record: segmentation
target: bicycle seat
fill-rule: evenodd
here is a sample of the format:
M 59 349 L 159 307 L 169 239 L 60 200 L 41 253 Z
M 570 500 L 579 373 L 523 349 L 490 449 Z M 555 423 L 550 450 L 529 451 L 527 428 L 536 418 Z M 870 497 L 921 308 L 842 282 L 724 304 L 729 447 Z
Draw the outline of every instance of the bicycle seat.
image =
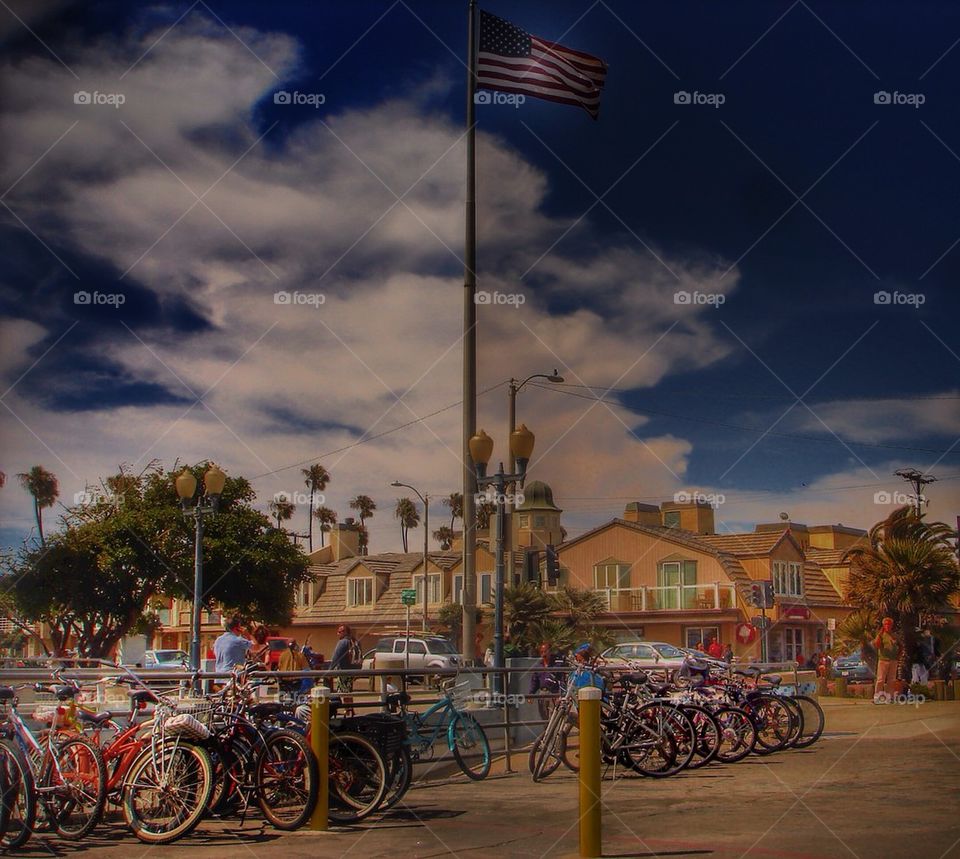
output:
M 747 677 L 755 677 L 760 673 L 759 669 L 751 667 L 745 668 L 735 668 L 733 673 L 739 675 Z
M 150 690 L 139 689 L 128 691 L 128 695 L 132 701 L 139 703 L 155 702 L 157 699 L 156 695 Z
M 621 682 L 625 682 L 629 684 L 636 684 L 641 685 L 649 682 L 649 677 L 644 671 L 633 671 L 633 672 L 623 675 L 619 678 Z
M 782 676 L 778 675 L 765 675 L 762 679 L 767 682 L 771 685 L 775 687 L 780 685 L 782 681 Z
M 0 701 L 6 701 L 13 700 L 16 696 L 15 690 L 11 687 L 7 686 L 0 686 Z
M 74 686 L 68 685 L 56 685 L 50 688 L 58 701 L 65 701 L 73 699 L 79 694 L 80 690 Z
M 657 696 L 661 696 L 665 695 L 673 689 L 672 684 L 659 684 L 651 683 L 648 687 L 653 694 Z
M 278 702 L 263 702 L 249 707 L 249 713 L 256 717 L 267 717 L 274 716 L 283 712 L 289 712 L 289 708 L 283 704 Z
M 79 710 L 77 714 L 80 720 L 89 724 L 100 725 L 110 720 L 112 717 L 111 713 L 107 712 L 95 713 L 97 714 L 89 713 L 83 710 Z

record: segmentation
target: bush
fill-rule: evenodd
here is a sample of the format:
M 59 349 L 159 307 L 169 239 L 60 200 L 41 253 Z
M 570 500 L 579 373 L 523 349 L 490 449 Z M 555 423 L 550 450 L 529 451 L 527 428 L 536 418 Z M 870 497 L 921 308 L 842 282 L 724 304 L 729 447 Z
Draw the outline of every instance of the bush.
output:
M 934 691 L 930 686 L 919 683 L 912 683 L 909 688 L 910 693 L 916 696 L 922 696 L 928 700 L 934 700 Z

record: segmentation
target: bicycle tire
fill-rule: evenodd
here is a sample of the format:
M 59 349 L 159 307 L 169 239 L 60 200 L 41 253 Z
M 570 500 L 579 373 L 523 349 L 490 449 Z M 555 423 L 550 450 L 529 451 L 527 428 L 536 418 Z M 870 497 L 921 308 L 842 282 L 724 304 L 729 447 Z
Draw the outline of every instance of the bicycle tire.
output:
M 12 797 L 6 831 L 0 845 L 7 849 L 15 849 L 23 846 L 32 836 L 36 822 L 37 804 L 37 796 L 34 776 L 29 764 L 21 749 L 14 741 L 4 739 L 0 741 L 5 753 L 4 757 L 10 779 L 9 787 Z
M 483 780 L 489 774 L 491 766 L 491 755 L 489 742 L 482 727 L 473 716 L 460 712 L 452 720 L 448 729 L 448 742 L 455 758 L 461 770 L 472 780 Z M 479 750 L 480 762 L 478 767 L 471 766 L 467 763 L 465 751 L 475 749 Z
M 793 711 L 779 696 L 763 695 L 756 698 L 746 709 L 750 715 L 756 729 L 757 739 L 753 753 L 759 755 L 768 755 L 785 748 L 793 729 L 794 715 Z M 784 713 L 786 717 L 786 726 L 783 721 Z
M 739 707 L 725 706 L 715 710 L 714 715 L 721 727 L 721 745 L 718 751 L 717 760 L 726 763 L 734 763 L 749 755 L 753 750 L 756 744 L 756 728 L 749 714 Z M 731 744 L 733 749 L 727 750 L 725 743 Z
M 413 770 L 413 764 L 409 746 L 404 744 L 394 755 L 390 763 L 388 775 L 389 784 L 383 800 L 380 806 L 380 810 L 387 811 L 399 802 L 408 790 L 412 782 Z
M 361 735 L 346 732 L 331 734 L 329 749 L 329 819 L 341 823 L 352 823 L 364 819 L 380 807 L 387 789 L 387 769 L 381 754 L 374 744 Z
M 168 740 L 162 746 L 147 745 L 132 763 L 122 788 L 122 807 L 126 823 L 140 841 L 150 844 L 168 844 L 186 835 L 196 827 L 206 812 L 214 782 L 213 767 L 209 754 L 203 747 L 180 740 Z M 165 801 L 165 808 L 172 808 L 177 801 L 183 807 L 168 825 L 155 820 L 148 820 L 144 812 L 160 804 L 148 802 L 142 811 L 137 801 L 141 793 L 162 792 L 161 801 Z M 168 784 L 166 772 L 180 778 L 176 785 Z M 192 778 L 193 784 L 187 783 L 187 778 Z M 157 773 L 159 759 L 161 774 Z
M 688 766 L 693 770 L 707 765 L 715 759 L 719 751 L 721 728 L 715 717 L 705 707 L 690 704 L 682 707 L 692 722 L 696 731 L 696 741 L 694 745 L 694 753 Z
M 791 709 L 794 719 L 786 746 L 790 748 L 795 747 L 796 742 L 801 739 L 804 728 L 804 717 L 802 709 L 793 696 L 783 695 L 785 696 L 779 696 L 787 705 Z
M 562 726 L 563 714 L 561 708 L 556 708 L 549 718 L 545 727 L 532 746 L 528 760 L 528 764 L 534 783 L 547 777 L 559 767 L 561 760 L 561 747 L 558 743 L 558 739 Z
M 798 695 L 793 697 L 800 707 L 804 715 L 804 723 L 800 738 L 794 742 L 794 748 L 801 749 L 809 748 L 821 738 L 825 725 L 825 716 L 822 708 L 817 700 L 807 695 Z
M 79 840 L 89 834 L 102 820 L 106 799 L 106 766 L 101 749 L 84 737 L 72 737 L 57 743 L 56 750 L 57 762 L 64 779 L 71 779 L 70 787 L 58 786 L 57 792 L 43 802 L 52 824 L 60 836 L 67 840 Z M 85 800 L 89 809 L 84 818 L 80 820 L 76 810 L 80 800 Z M 48 765 L 44 782 L 53 780 L 57 774 L 52 762 Z M 71 817 L 77 818 L 74 824 L 70 824 Z M 72 759 L 73 769 L 68 767 Z M 60 806 L 54 809 L 54 802 Z
M 657 778 L 669 777 L 679 772 L 689 764 L 694 752 L 695 729 L 689 717 L 677 706 L 658 702 L 652 702 L 639 707 L 635 714 L 634 725 L 622 750 L 621 758 L 626 765 L 644 775 Z M 687 746 L 681 747 L 680 742 L 685 742 Z
M 259 806 L 264 815 L 276 829 L 291 831 L 301 827 L 309 820 L 316 806 L 319 790 L 319 772 L 315 756 L 303 736 L 292 730 L 276 729 L 267 734 L 264 746 L 257 758 L 254 774 Z
M 10 774 L 8 770 L 8 762 L 6 756 L 6 751 L 0 746 L 0 842 L 5 835 L 9 820 L 11 807 L 14 797 L 10 785 Z

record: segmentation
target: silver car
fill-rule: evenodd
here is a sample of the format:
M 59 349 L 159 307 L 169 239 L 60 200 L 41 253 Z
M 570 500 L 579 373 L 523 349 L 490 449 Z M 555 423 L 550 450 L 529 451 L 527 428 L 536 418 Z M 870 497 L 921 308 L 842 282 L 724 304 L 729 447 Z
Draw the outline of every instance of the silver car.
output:
M 677 671 L 683 666 L 686 655 L 677 647 L 665 642 L 635 641 L 622 643 L 608 649 L 601 654 L 601 658 L 606 661 L 609 667 L 618 668 L 668 671 Z
M 456 669 L 463 665 L 462 656 L 450 640 L 440 636 L 419 635 L 410 635 L 409 642 L 409 668 L 414 669 Z M 365 654 L 363 669 L 373 668 L 374 658 L 379 654 L 388 654 L 406 655 L 406 636 L 388 636 L 380 639 L 374 650 Z

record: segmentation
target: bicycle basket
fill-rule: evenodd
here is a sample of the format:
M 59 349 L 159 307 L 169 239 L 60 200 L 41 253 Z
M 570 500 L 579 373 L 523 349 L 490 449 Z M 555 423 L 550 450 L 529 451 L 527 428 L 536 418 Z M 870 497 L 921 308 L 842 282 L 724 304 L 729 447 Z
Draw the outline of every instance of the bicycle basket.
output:
M 38 705 L 33 712 L 32 717 L 35 721 L 46 724 L 52 724 L 55 719 L 59 717 L 58 706 L 54 705 Z
M 458 709 L 464 709 L 473 699 L 473 690 L 468 680 L 463 680 L 450 685 L 445 691 L 446 695 Z
M 162 729 L 165 736 L 182 736 L 188 739 L 199 740 L 207 740 L 211 735 L 210 730 L 195 717 L 189 713 L 178 713 L 163 720 Z
M 347 717 L 339 720 L 339 724 L 335 730 L 339 730 L 361 734 L 377 747 L 386 760 L 390 760 L 403 744 L 407 735 L 407 729 L 406 722 L 402 717 L 386 713 L 373 713 L 352 717 Z

